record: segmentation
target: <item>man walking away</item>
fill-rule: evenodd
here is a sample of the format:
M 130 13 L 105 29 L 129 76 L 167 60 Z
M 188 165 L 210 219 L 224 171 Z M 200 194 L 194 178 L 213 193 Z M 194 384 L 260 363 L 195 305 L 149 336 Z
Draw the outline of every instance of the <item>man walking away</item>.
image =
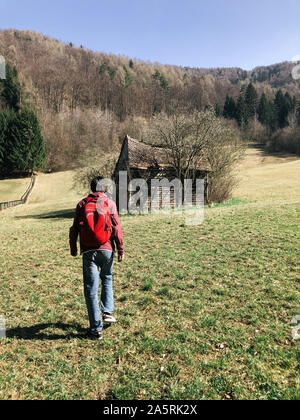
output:
M 103 322 L 108 323 L 115 323 L 116 320 L 113 315 L 114 307 L 113 280 L 113 267 L 115 250 L 117 249 L 119 262 L 124 261 L 123 237 L 115 202 L 106 195 L 106 186 L 104 186 L 102 177 L 96 177 L 91 183 L 92 193 L 77 204 L 73 225 L 70 229 L 70 233 L 69 237 L 71 256 L 76 257 L 78 253 L 77 246 L 78 235 L 80 238 L 80 250 L 83 257 L 83 269 L 84 293 L 90 325 L 90 330 L 93 338 L 102 339 L 103 325 L 100 312 L 98 296 L 99 282 L 99 270 L 102 284 L 101 295 L 101 308 L 103 316 Z

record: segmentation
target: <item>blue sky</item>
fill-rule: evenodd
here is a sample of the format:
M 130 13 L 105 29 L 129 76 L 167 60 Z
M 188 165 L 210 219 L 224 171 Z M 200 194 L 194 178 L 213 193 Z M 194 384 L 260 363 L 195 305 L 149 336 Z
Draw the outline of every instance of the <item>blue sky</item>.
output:
M 241 67 L 245 69 L 251 69 L 259 65 L 267 65 L 289 60 L 300 53 L 300 0 L 111 0 L 0 0 L 0 29 L 12 28 L 33 30 L 55 38 L 94 50 L 123 55 L 148 61 L 194 67 Z

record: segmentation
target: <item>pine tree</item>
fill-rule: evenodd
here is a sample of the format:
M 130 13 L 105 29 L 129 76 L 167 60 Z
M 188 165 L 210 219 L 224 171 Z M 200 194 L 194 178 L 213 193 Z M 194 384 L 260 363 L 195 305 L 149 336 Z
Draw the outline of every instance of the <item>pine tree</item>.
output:
M 1 95 L 4 100 L 5 105 L 9 108 L 13 109 L 17 112 L 20 108 L 21 90 L 20 84 L 18 80 L 18 75 L 16 69 L 12 69 L 8 63 L 6 65 L 6 78 L 1 81 L 2 89 Z
M 45 165 L 45 150 L 44 143 L 40 128 L 38 119 L 34 111 L 27 106 L 23 108 L 20 107 L 21 87 L 18 78 L 17 71 L 6 64 L 6 79 L 1 82 L 2 88 L 1 95 L 4 100 L 6 108 L 0 114 L 0 156 L 1 172 L 8 174 L 18 171 L 26 171 L 43 168 Z
M 164 75 L 161 74 L 160 77 L 160 85 L 163 90 L 168 90 L 169 88 L 169 84 L 167 80 Z
M 214 107 L 215 114 L 217 117 L 221 117 L 223 113 L 222 110 L 222 109 L 219 103 L 216 103 L 215 108 Z
M 230 119 L 234 119 L 237 117 L 237 113 L 236 104 L 234 99 L 228 95 L 227 94 L 224 106 L 223 113 L 224 118 Z
M 11 172 L 16 170 L 23 171 L 32 171 L 36 169 L 42 169 L 45 165 L 45 151 L 43 138 L 41 133 L 38 119 L 34 111 L 27 107 L 25 107 L 15 114 L 14 118 L 10 119 L 8 127 L 8 137 L 10 141 L 7 152 L 7 159 L 8 167 Z
M 125 79 L 124 84 L 126 89 L 127 88 L 131 86 L 133 81 L 133 78 L 131 74 L 128 70 L 126 66 L 123 66 L 123 67 L 125 74 Z
M 6 134 L 7 124 L 4 112 L 0 112 L 0 169 L 1 173 L 3 171 L 4 161 L 4 156 L 5 144 Z
M 238 124 L 242 127 L 243 127 L 247 126 L 249 121 L 248 108 L 245 98 L 246 88 L 245 86 L 242 86 L 239 97 L 237 103 L 237 118 Z
M 265 93 L 263 93 L 260 100 L 258 107 L 258 119 L 260 122 L 262 124 L 266 126 L 268 123 L 269 105 L 269 103 Z
M 264 92 L 261 97 L 260 102 L 258 106 L 258 119 L 263 125 L 271 128 L 271 130 L 275 130 L 277 127 L 277 115 L 275 109 L 274 103 L 273 102 L 268 100 L 266 95 Z
M 12 109 L 6 108 L 0 114 L 0 170 L 1 174 L 8 174 L 13 171 L 13 167 L 11 165 L 9 160 L 9 156 L 13 153 L 14 147 L 13 140 L 10 135 L 10 127 L 12 127 L 16 120 L 17 113 Z
M 250 83 L 247 87 L 245 94 L 245 100 L 247 107 L 248 120 L 249 119 L 251 119 L 255 117 L 257 111 L 258 99 L 258 95 L 256 90 L 252 83 Z
M 277 110 L 274 102 L 273 101 L 269 101 L 269 105 L 268 120 L 268 124 L 271 130 L 274 131 L 278 129 L 278 121 Z
M 282 90 L 278 90 L 276 94 L 275 101 L 274 99 L 274 104 L 277 116 L 277 121 L 279 128 L 283 128 L 287 126 L 288 126 L 288 117 L 290 106 L 289 100 L 287 96 L 284 96 Z
M 169 88 L 169 84 L 167 80 L 164 75 L 162 75 L 157 69 L 154 74 L 152 76 L 153 79 L 159 81 L 160 87 L 165 90 L 168 90 Z

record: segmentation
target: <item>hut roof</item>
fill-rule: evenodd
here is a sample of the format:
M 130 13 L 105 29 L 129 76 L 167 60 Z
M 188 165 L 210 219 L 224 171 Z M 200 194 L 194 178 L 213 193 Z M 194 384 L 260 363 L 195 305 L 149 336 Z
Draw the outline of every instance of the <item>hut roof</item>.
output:
M 169 150 L 163 147 L 153 146 L 147 144 L 138 140 L 134 139 L 127 135 L 125 138 L 123 145 L 127 142 L 128 148 L 128 163 L 130 168 L 139 169 L 147 169 L 152 166 L 170 167 Z M 208 163 L 203 163 L 197 170 L 209 171 L 210 169 Z
M 155 165 L 164 166 L 169 166 L 167 153 L 166 149 L 159 147 L 152 146 L 127 136 L 128 144 L 128 152 L 129 166 L 132 168 L 142 169 L 146 169 L 150 166 L 157 166 Z

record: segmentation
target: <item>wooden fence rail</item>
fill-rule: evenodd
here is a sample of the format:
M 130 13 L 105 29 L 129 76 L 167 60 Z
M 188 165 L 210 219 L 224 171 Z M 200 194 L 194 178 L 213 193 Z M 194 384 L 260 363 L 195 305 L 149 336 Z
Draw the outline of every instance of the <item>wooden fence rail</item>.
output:
M 23 195 L 20 200 L 16 200 L 4 202 L 0 203 L 0 211 L 4 210 L 5 209 L 13 207 L 24 204 L 26 203 L 31 192 L 35 184 L 36 180 L 36 175 L 32 175 L 30 183 L 26 191 Z

